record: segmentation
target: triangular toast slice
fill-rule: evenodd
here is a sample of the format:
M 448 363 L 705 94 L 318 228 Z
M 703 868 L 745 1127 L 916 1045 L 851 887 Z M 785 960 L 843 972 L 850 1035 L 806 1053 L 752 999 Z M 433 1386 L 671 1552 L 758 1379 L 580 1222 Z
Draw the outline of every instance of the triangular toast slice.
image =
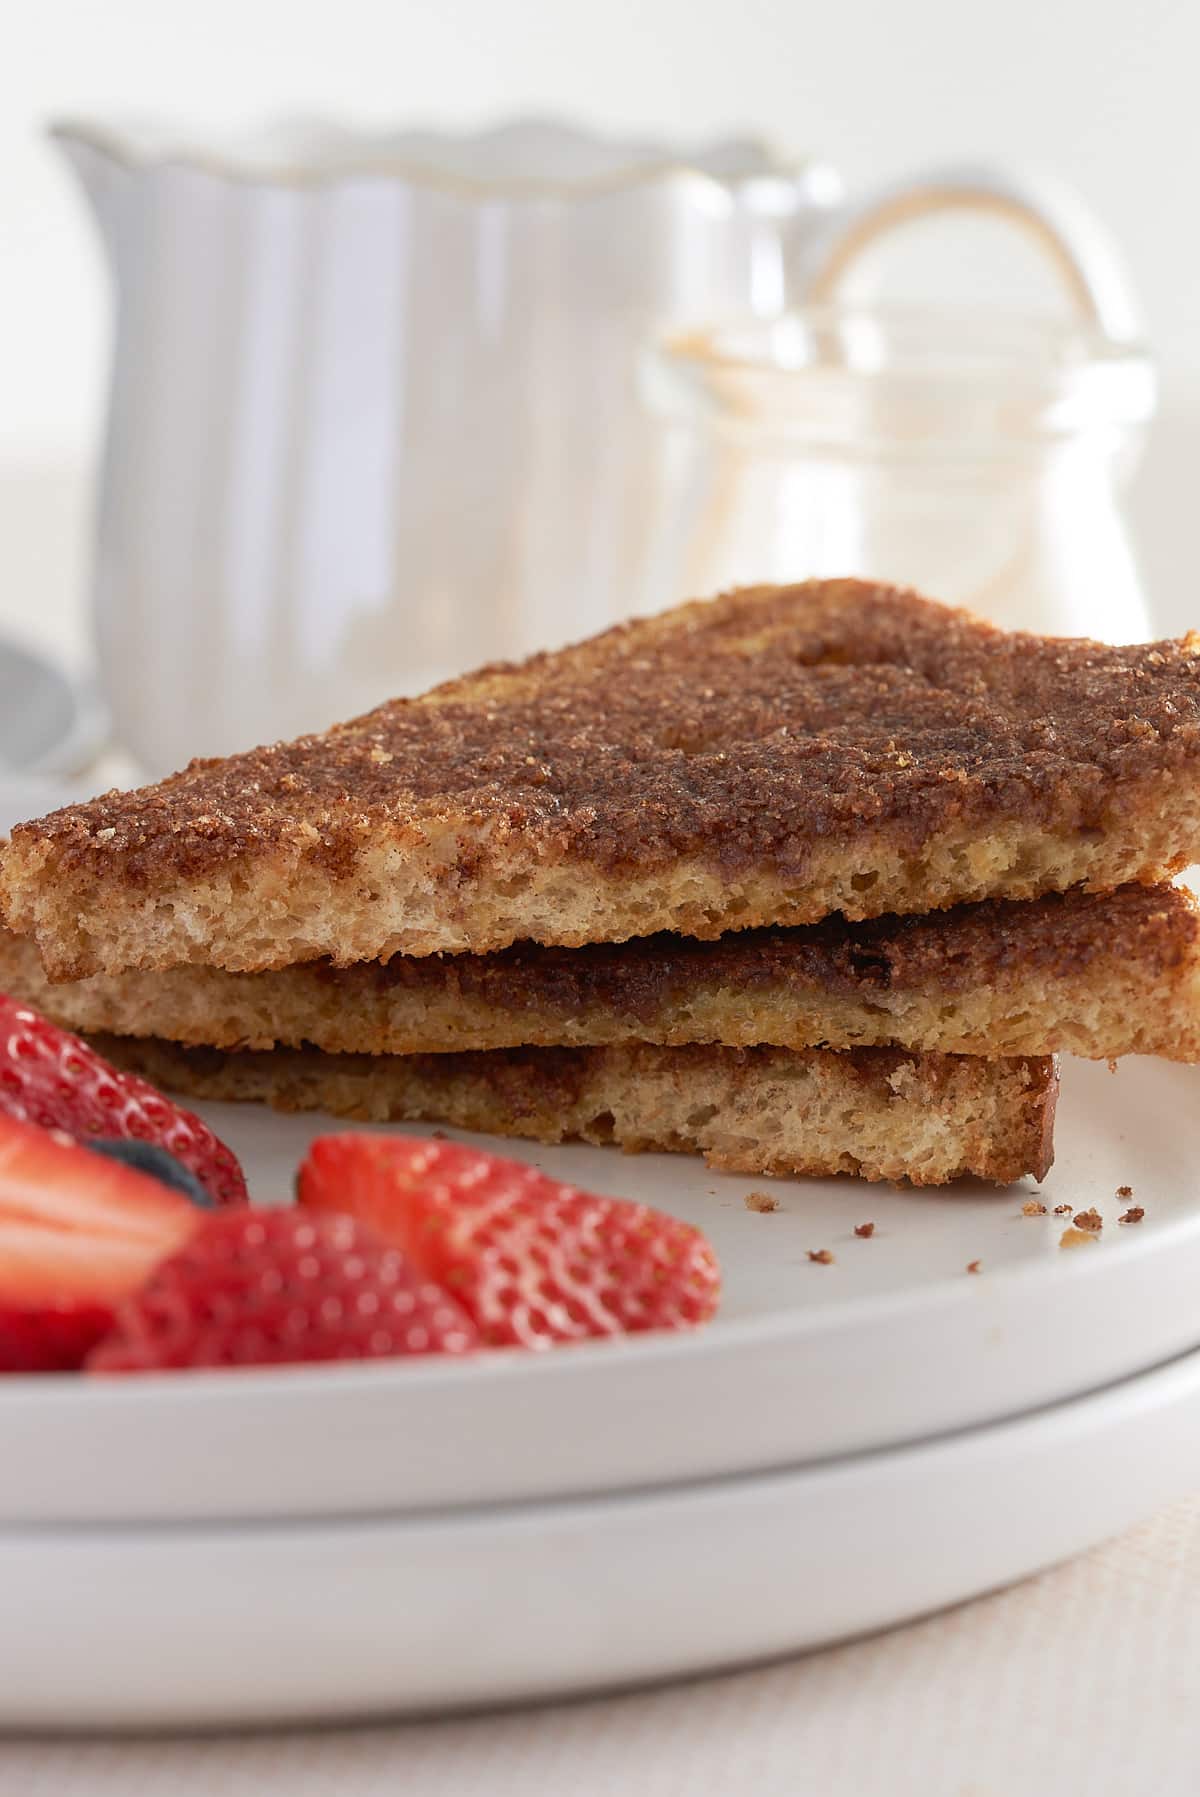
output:
M 15 829 L 0 882 L 10 927 L 35 935 L 52 978 L 199 963 L 246 972 L 326 957 L 341 965 L 393 955 L 495 950 L 521 939 L 571 945 L 672 931 L 706 939 L 742 927 L 930 910 L 966 900 L 1161 879 L 1200 855 L 1200 637 L 1129 649 L 1003 633 L 965 614 L 890 588 L 840 581 L 749 589 L 621 627 L 568 650 L 490 669 L 300 741 L 203 763 L 139 793 L 115 793 Z
M 25 1000 L 69 1029 L 148 1037 L 233 1050 L 310 1046 L 330 1052 L 397 1055 L 534 1046 L 592 1046 L 629 1043 L 859 1047 L 880 1045 L 988 1057 L 1066 1052 L 1104 1060 L 1137 1053 L 1200 1061 L 1200 909 L 1180 887 L 1134 885 L 1095 895 L 1076 890 L 1025 902 L 993 900 L 918 916 L 732 932 L 713 944 L 671 934 L 571 949 L 525 944 L 484 956 L 403 957 L 338 969 L 325 960 L 258 974 L 192 967 L 48 982 L 31 939 L 0 931 L 0 989 Z
M 458 1128 L 549 1142 L 578 1139 L 636 1150 L 700 1152 L 714 1168 L 751 1174 L 856 1175 L 935 1186 L 969 1174 L 1004 1185 L 1028 1173 L 1042 1179 L 1052 1163 L 1058 1066 L 1052 1057 L 985 1059 L 875 1049 L 851 1051 L 624 1046 L 580 1049 L 531 1048 L 470 1054 L 372 1056 L 284 1050 L 230 1054 L 147 1039 L 98 1037 L 97 1045 L 107 1057 L 193 1099 L 259 1101 L 286 1111 L 320 1110 L 358 1120 L 439 1122 Z

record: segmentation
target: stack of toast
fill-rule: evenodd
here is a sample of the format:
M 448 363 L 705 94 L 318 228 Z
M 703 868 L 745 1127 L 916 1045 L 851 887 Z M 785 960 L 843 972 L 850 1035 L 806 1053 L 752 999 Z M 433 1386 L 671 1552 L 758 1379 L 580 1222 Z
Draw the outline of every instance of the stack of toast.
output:
M 1200 857 L 1200 637 L 1131 649 L 1010 634 L 913 594 L 853 580 L 744 590 L 625 626 L 566 650 L 487 670 L 320 734 L 191 767 L 143 791 L 114 793 L 17 828 L 3 856 L 0 984 L 163 1085 L 200 1098 L 247 1099 L 371 1120 L 418 1120 L 491 1133 L 703 1152 L 713 1166 L 750 1173 L 850 1173 L 936 1185 L 966 1173 L 1002 1183 L 1050 1167 L 1059 1051 L 1109 1060 L 1131 1052 L 1200 1060 L 1200 917 L 1170 876 Z

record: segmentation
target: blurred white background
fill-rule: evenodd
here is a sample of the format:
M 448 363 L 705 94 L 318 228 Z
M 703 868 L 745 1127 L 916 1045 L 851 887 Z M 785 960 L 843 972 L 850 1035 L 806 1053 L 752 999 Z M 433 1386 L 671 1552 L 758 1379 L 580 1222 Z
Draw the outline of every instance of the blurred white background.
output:
M 1164 414 L 1135 498 L 1135 518 L 1151 588 L 1167 623 L 1188 612 L 1191 466 L 1200 431 L 1200 239 L 1194 229 L 1191 185 L 1200 166 L 1194 75 L 1200 60 L 1198 0 L 919 0 L 844 0 L 820 6 L 789 0 L 436 0 L 204 0 L 43 0 L 9 10 L 0 62 L 0 545 L 5 560 L 0 619 L 33 636 L 65 643 L 82 602 L 87 474 L 102 410 L 109 299 L 99 248 L 69 174 L 42 135 L 46 118 L 63 113 L 140 114 L 231 130 L 283 113 L 315 113 L 384 127 L 401 121 L 476 124 L 526 109 L 576 116 L 596 126 L 695 138 L 730 128 L 764 133 L 785 149 L 814 152 L 836 164 L 852 189 L 946 156 L 1003 158 L 1054 172 L 1076 185 L 1116 233 L 1142 294 L 1164 373 Z M 933 287 L 942 279 L 935 234 L 925 246 L 921 280 Z

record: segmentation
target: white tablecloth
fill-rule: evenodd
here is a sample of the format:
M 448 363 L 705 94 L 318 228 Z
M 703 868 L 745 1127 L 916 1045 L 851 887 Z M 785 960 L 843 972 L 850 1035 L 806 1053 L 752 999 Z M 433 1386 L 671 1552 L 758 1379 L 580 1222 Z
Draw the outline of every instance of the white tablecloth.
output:
M 442 1797 L 847 1797 L 1197 1797 L 1200 1781 L 1200 1497 L 1082 1558 L 1018 1587 L 881 1636 L 790 1662 L 660 1690 L 539 1710 L 406 1725 L 187 1740 L 0 1743 L 0 1793 L 8 1797 Z

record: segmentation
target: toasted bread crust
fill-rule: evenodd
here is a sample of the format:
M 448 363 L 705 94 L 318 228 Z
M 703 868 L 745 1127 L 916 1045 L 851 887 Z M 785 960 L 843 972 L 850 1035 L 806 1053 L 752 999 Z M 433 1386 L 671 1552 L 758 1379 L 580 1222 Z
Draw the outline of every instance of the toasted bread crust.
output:
M 964 900 L 1161 879 L 1200 852 L 1200 638 L 1129 649 L 1003 633 L 971 617 L 894 589 L 844 581 L 748 590 L 613 630 L 576 648 L 480 673 L 314 737 L 191 768 L 141 793 L 111 795 L 14 830 L 0 882 L 11 927 L 36 934 L 53 977 L 200 962 L 250 972 L 326 956 L 342 965 L 395 953 L 491 952 L 521 938 L 570 945 L 674 930 L 704 938 L 745 927 L 938 908 Z
M 282 1110 L 322 1110 L 364 1121 L 421 1121 L 548 1142 L 572 1139 L 618 1144 L 628 1151 L 700 1152 L 714 1168 L 751 1174 L 851 1174 L 932 1186 L 969 1174 L 1005 1185 L 1029 1172 L 1041 1179 L 1051 1166 L 1058 1068 L 1051 1058 L 986 1060 L 868 1048 L 841 1054 L 826 1050 L 625 1047 L 588 1049 L 523 1049 L 481 1054 L 382 1057 L 320 1054 L 317 1050 L 230 1054 L 143 1039 L 97 1037 L 101 1052 L 161 1084 L 201 1100 L 262 1100 Z
M 109 976 L 56 985 L 46 981 L 31 940 L 0 933 L 0 988 L 24 998 L 68 1028 L 150 1036 L 229 1049 L 313 1046 L 327 1051 L 395 1054 L 629 1042 L 848 1047 L 877 1045 L 990 1056 L 1069 1052 L 1104 1059 L 1145 1052 L 1180 1060 L 1200 1060 L 1200 914 L 1191 895 L 1177 888 L 1132 886 L 1097 895 L 1077 891 L 1026 902 L 989 901 L 920 917 L 892 917 L 853 924 L 835 918 L 802 929 L 741 931 L 707 944 L 671 934 L 569 950 L 525 944 L 488 956 L 401 958 L 338 969 L 323 961 L 273 973 L 237 974 L 197 967 Z

